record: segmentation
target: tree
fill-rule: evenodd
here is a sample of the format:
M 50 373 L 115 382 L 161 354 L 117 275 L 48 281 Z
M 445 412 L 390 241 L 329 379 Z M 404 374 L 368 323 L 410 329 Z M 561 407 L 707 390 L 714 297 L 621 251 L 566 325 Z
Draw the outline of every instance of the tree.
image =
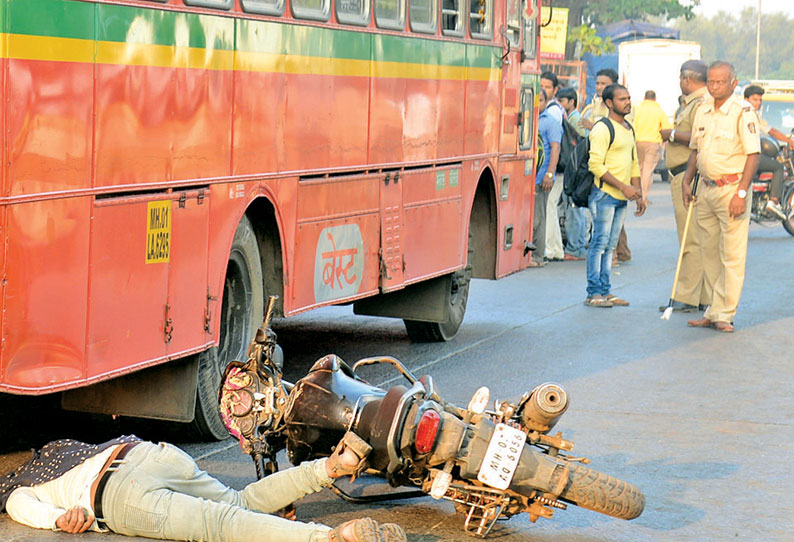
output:
M 573 28 L 583 23 L 592 26 L 596 26 L 628 19 L 642 20 L 649 16 L 661 16 L 667 19 L 672 19 L 683 17 L 688 20 L 694 17 L 693 8 L 700 4 L 700 0 L 549 0 L 543 3 L 556 7 L 565 7 L 569 9 L 569 23 Z
M 702 48 L 701 57 L 708 62 L 718 59 L 729 61 L 735 66 L 740 80 L 748 80 L 754 78 L 755 68 L 755 51 L 757 11 L 748 7 L 736 16 L 723 11 L 710 18 L 698 18 L 688 21 L 677 21 L 676 26 L 681 32 L 681 39 L 699 42 Z M 762 30 L 761 39 L 759 76 L 763 79 L 794 79 L 794 42 L 783 37 L 790 36 L 794 21 L 782 13 L 762 14 L 761 25 Z

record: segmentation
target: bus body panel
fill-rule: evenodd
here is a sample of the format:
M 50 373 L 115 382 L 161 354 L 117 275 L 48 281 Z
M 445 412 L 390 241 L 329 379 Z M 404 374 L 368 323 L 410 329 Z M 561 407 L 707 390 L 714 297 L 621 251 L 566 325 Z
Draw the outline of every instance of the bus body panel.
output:
M 278 20 L 185 7 L 180 2 L 123 4 L 110 0 L 0 0 L 4 151 L 0 205 L 4 245 L 0 263 L 4 275 L 0 391 L 43 393 L 85 385 L 204 349 L 217 341 L 227 259 L 240 218 L 251 209 L 272 210 L 280 252 L 285 315 L 390 291 L 459 269 L 466 261 L 470 213 L 479 182 L 495 201 L 497 277 L 527 266 L 522 243 L 531 237 L 532 175 L 517 148 L 515 124 L 519 105 L 505 88 L 519 80 L 517 50 L 503 63 L 502 38 L 481 42 L 292 20 L 288 14 Z M 502 175 L 509 176 L 509 192 L 500 200 Z M 505 246 L 505 227 L 512 224 L 514 244 Z

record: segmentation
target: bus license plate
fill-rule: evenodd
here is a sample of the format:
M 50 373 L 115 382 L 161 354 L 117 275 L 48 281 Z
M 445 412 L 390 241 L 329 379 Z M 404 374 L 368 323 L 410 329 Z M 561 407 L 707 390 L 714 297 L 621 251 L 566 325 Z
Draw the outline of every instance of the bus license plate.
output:
M 497 424 L 489 444 L 478 475 L 478 480 L 497 489 L 506 489 L 509 485 L 515 472 L 518 463 L 526 440 L 526 433 L 504 424 Z

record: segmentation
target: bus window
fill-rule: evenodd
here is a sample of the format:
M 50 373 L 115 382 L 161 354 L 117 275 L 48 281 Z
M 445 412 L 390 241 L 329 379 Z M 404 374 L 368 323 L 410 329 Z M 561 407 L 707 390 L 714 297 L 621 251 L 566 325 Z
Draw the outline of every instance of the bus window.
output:
M 185 0 L 185 4 L 191 6 L 203 7 L 219 9 L 228 10 L 233 6 L 233 0 Z
M 493 0 L 469 0 L 470 4 L 469 25 L 469 30 L 472 37 L 480 39 L 492 39 L 493 35 L 493 27 L 492 23 L 493 19 Z
M 355 25 L 365 26 L 369 24 L 370 5 L 369 0 L 337 0 L 335 5 L 337 20 L 341 23 Z
M 298 18 L 320 21 L 325 22 L 330 18 L 330 0 L 292 0 L 291 5 L 293 15 Z
M 245 11 L 251 13 L 269 15 L 281 15 L 284 10 L 284 0 L 241 0 L 242 8 Z
M 405 5 L 404 0 L 374 0 L 375 21 L 378 27 L 386 29 L 404 30 L 404 19 Z
M 521 0 L 507 0 L 507 19 L 506 23 L 507 29 L 507 38 L 511 46 L 516 48 L 519 46 L 520 40 L 521 17 L 520 10 L 522 4 Z
M 435 34 L 437 29 L 437 21 L 436 17 L 437 11 L 437 5 L 436 0 L 409 0 L 410 25 L 412 31 L 424 33 Z
M 521 92 L 520 119 L 519 147 L 523 150 L 530 149 L 532 146 L 534 102 L 534 90 L 530 87 L 523 87 Z
M 442 0 L 442 34 L 450 36 L 463 36 L 464 32 L 463 21 L 463 8 L 465 0 Z
M 524 50 L 526 59 L 535 59 L 537 54 L 537 20 L 534 16 L 530 19 L 525 19 L 524 44 Z

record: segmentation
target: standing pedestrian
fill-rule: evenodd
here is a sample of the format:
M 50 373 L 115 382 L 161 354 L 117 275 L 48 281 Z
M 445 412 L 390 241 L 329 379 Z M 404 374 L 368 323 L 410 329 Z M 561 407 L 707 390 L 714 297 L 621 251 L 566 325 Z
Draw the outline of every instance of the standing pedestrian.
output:
M 637 110 L 635 117 L 635 127 L 640 169 L 641 185 L 646 205 L 650 202 L 648 198 L 653 179 L 653 173 L 662 155 L 662 139 L 659 130 L 672 128 L 670 122 L 661 107 L 656 100 L 656 93 L 652 90 L 647 90 L 643 101 Z
M 586 130 L 591 130 L 596 122 L 601 118 L 608 116 L 609 110 L 604 101 L 603 96 L 603 90 L 608 86 L 612 84 L 616 84 L 618 80 L 618 75 L 616 71 L 608 68 L 597 71 L 596 77 L 596 95 L 593 99 L 592 103 L 583 110 L 580 123 Z M 621 227 L 618 244 L 613 254 L 612 267 L 616 266 L 621 262 L 626 262 L 631 261 L 632 257 L 631 251 L 628 245 L 626 232 L 624 227 Z M 624 118 L 629 122 L 633 122 L 635 113 L 633 106 L 630 111 Z
M 674 311 L 685 312 L 704 310 L 711 296 L 704 284 L 704 280 L 699 241 L 697 233 L 697 216 L 693 211 L 686 240 L 683 237 L 687 214 L 682 197 L 682 182 L 691 152 L 689 147 L 695 114 L 707 95 L 706 81 L 707 75 L 707 65 L 699 60 L 688 60 L 681 65 L 679 81 L 683 96 L 683 103 L 676 116 L 673 129 L 662 129 L 659 134 L 667 143 L 666 164 L 672 175 L 671 184 L 671 193 L 679 242 L 685 245 L 674 299 L 672 305 Z M 659 309 L 662 313 L 668 306 L 663 304 Z
M 541 88 L 538 95 L 539 118 L 538 123 L 538 134 L 543 143 L 544 155 L 547 158 L 537 171 L 533 223 L 533 240 L 535 247 L 529 266 L 534 268 L 545 266 L 544 257 L 546 242 L 546 213 L 549 194 L 554 184 L 554 173 L 559 158 L 560 144 L 562 137 L 562 130 L 561 125 L 551 113 L 547 105 L 547 93 Z
M 610 281 L 612 257 L 625 218 L 628 200 L 636 201 L 637 209 L 634 215 L 639 216 L 645 212 L 645 204 L 641 190 L 635 140 L 632 127 L 625 119 L 631 109 L 631 100 L 628 90 L 622 85 L 614 84 L 603 89 L 603 100 L 609 111 L 609 116 L 591 128 L 589 168 L 594 176 L 594 184 L 589 197 L 588 206 L 593 218 L 593 234 L 587 254 L 587 305 L 597 307 L 628 306 L 628 302 L 612 294 Z
M 692 203 L 691 183 L 697 169 L 702 177 L 696 196 L 697 224 L 706 283 L 712 296 L 702 319 L 688 321 L 688 325 L 695 327 L 712 327 L 722 332 L 734 332 L 733 322 L 741 295 L 744 279 L 752 193 L 748 191 L 759 162 L 760 144 L 758 118 L 750 105 L 733 93 L 737 84 L 735 68 L 727 62 L 717 61 L 708 68 L 707 89 L 713 100 L 703 104 L 696 112 L 690 145 L 692 151 L 683 181 L 683 202 L 686 207 Z
M 191 457 L 172 444 L 144 442 L 133 436 L 126 436 L 98 445 L 87 444 L 72 440 L 59 440 L 47 444 L 26 464 L 0 479 L 0 510 L 5 508 L 13 520 L 34 528 L 80 533 L 88 530 L 148 538 L 216 542 L 406 542 L 405 532 L 395 524 L 379 524 L 368 517 L 344 523 L 335 529 L 319 524 L 298 522 L 271 515 L 294 501 L 331 485 L 336 478 L 360 472 L 366 459 L 354 450 L 356 438 L 349 432 L 330 457 L 308 462 L 266 477 L 237 492 L 199 469 Z
M 557 175 L 556 167 L 549 170 L 553 184 L 548 194 L 546 213 L 546 231 L 544 260 L 562 260 L 564 256 L 558 211 L 558 207 L 562 193 L 563 183 L 562 175 Z M 557 93 L 559 89 L 558 77 L 552 72 L 546 71 L 541 74 L 540 86 L 547 96 L 546 108 L 547 114 L 557 122 L 561 130 L 566 117 L 565 110 L 557 99 Z
M 562 196 L 565 201 L 565 222 L 566 242 L 564 252 L 564 261 L 575 261 L 585 259 L 587 243 L 587 216 L 585 208 L 574 205 L 567 196 Z M 567 118 L 563 121 L 568 123 L 569 128 L 582 137 L 586 137 L 586 132 L 579 122 L 581 116 L 577 108 L 578 100 L 575 90 L 571 88 L 563 88 L 558 93 L 558 100 L 565 110 Z

